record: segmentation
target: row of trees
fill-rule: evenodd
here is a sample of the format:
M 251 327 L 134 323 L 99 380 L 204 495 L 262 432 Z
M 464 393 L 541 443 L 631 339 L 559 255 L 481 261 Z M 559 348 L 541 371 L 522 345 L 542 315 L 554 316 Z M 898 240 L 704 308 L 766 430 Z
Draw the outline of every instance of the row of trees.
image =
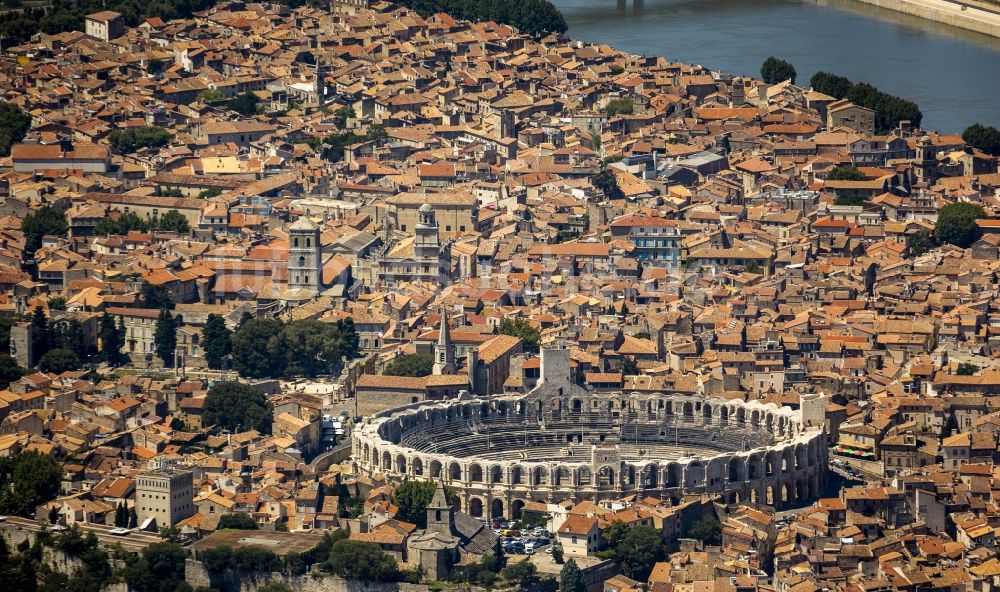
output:
M 994 156 L 1000 156 L 1000 130 L 992 126 L 985 126 L 979 123 L 975 123 L 964 130 L 962 136 L 963 140 L 971 146 L 987 154 Z
M 428 17 L 436 13 L 443 12 L 456 18 L 477 21 L 490 21 L 514 26 L 524 33 L 538 37 L 551 33 L 564 33 L 568 28 L 565 19 L 559 10 L 548 0 L 399 0 L 398 4 L 414 10 L 423 17 Z
M 286 323 L 278 319 L 259 318 L 245 318 L 231 338 L 231 351 L 232 365 L 242 376 L 254 378 L 273 378 L 291 376 L 305 376 L 309 377 L 339 372 L 345 359 L 356 358 L 359 354 L 359 339 L 352 319 L 348 318 L 331 323 L 312 320 L 299 320 Z M 221 348 L 222 337 L 217 335 L 212 339 L 218 339 Z
M 156 148 L 164 146 L 170 141 L 170 133 L 165 129 L 158 126 L 146 126 L 113 131 L 108 137 L 109 143 L 121 154 L 129 154 L 143 148 Z
M 12 146 L 22 140 L 30 128 L 31 122 L 31 116 L 26 113 L 17 106 L 4 101 L 0 101 L 0 156 L 9 156 Z
M 856 104 L 872 109 L 875 113 L 875 123 L 877 130 L 884 132 L 896 127 L 901 120 L 908 120 L 915 126 L 919 127 L 922 120 L 922 114 L 916 103 L 885 93 L 868 83 L 853 83 L 845 77 L 821 71 L 814 74 L 810 80 L 810 86 L 815 90 L 838 99 L 845 98 Z
M 157 215 L 150 218 L 144 218 L 133 212 L 118 215 L 114 217 L 106 217 L 99 221 L 94 230 L 96 234 L 104 236 L 115 235 L 126 235 L 129 231 L 147 232 L 154 230 L 169 232 L 186 233 L 190 231 L 190 225 L 187 219 L 177 210 L 169 210 L 161 217 Z

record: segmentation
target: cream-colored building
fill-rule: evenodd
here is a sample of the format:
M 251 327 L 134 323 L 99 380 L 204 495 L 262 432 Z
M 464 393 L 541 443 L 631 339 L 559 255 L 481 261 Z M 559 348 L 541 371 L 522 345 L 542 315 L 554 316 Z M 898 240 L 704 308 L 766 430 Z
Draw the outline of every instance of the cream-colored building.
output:
M 157 527 L 173 526 L 196 512 L 193 497 L 193 477 L 191 472 L 168 469 L 158 469 L 141 473 L 136 478 L 136 496 L 135 507 L 140 528 L 150 518 L 155 519 Z

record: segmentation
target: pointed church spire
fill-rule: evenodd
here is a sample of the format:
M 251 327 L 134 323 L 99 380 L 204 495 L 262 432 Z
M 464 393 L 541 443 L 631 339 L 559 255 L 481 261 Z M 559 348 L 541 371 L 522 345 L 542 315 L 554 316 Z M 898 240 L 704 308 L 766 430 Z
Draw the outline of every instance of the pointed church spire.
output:
M 433 375 L 453 374 L 455 371 L 455 347 L 451 341 L 449 321 L 446 308 L 442 307 L 438 342 L 434 347 L 434 358 Z

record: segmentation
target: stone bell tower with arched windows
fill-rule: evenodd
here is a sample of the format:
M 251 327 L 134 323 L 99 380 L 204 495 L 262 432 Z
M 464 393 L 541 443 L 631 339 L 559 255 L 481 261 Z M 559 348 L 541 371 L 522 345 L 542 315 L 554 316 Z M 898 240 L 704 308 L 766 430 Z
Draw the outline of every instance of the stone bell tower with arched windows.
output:
M 320 235 L 320 227 L 306 217 L 301 217 L 289 227 L 288 277 L 287 282 L 289 289 L 307 289 L 319 292 L 322 286 L 322 269 Z

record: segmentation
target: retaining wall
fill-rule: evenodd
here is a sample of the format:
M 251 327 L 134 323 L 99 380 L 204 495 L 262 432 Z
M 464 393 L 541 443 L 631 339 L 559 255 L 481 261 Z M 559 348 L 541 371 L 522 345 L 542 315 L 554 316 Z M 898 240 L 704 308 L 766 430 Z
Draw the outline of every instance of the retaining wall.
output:
M 862 3 L 902 13 L 991 36 L 1000 38 L 1000 14 L 977 9 L 976 7 L 946 0 L 856 0 Z M 966 10 L 961 9 L 966 5 Z

